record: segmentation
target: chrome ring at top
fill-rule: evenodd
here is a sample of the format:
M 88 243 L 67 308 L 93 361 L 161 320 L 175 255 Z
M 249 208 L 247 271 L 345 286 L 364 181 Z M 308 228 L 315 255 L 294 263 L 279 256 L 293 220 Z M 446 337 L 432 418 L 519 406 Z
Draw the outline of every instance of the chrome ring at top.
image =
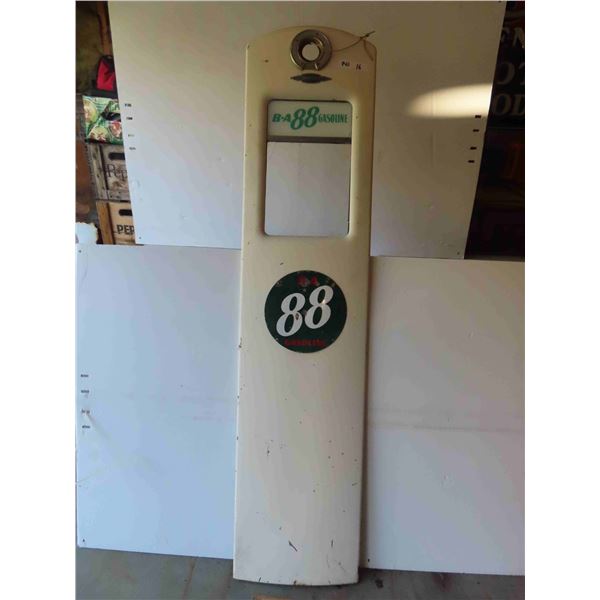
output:
M 292 62 L 302 70 L 310 69 L 318 71 L 325 67 L 331 59 L 332 51 L 331 43 L 328 37 L 320 31 L 316 30 L 304 30 L 296 35 L 292 41 L 290 51 Z M 303 57 L 302 50 L 309 44 L 313 44 L 317 46 L 319 50 L 319 54 L 315 60 L 308 60 Z

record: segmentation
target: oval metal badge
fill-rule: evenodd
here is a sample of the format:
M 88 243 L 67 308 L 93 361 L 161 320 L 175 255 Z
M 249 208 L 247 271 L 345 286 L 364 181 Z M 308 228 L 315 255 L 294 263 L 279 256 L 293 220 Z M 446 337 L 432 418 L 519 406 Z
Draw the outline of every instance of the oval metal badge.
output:
M 276 341 L 285 348 L 297 352 L 308 353 L 320 351 L 331 345 L 340 335 L 346 322 L 347 310 L 346 300 L 340 287 L 328 276 L 316 271 L 298 271 L 288 274 L 275 283 L 268 295 L 265 304 L 265 318 L 268 330 Z

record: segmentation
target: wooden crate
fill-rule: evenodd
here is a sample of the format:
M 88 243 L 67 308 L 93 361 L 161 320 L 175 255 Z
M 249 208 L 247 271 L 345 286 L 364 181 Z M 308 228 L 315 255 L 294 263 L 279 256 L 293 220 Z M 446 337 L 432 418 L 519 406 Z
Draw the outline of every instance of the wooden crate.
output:
M 112 244 L 135 245 L 135 232 L 131 206 L 130 202 L 98 201 L 96 203 L 102 240 L 104 244 Z
M 123 145 L 117 145 L 94 143 L 88 143 L 87 146 L 90 168 L 96 191 L 96 197 L 100 200 L 113 200 L 126 201 L 130 200 L 127 171 Z

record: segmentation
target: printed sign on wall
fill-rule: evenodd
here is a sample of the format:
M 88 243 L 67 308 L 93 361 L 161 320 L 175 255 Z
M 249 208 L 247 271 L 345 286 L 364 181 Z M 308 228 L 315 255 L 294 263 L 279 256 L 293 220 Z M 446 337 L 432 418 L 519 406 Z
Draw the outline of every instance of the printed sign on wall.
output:
M 289 274 L 277 281 L 268 294 L 265 305 L 265 318 L 268 330 L 276 341 L 285 348 L 297 352 L 307 353 L 316 352 L 330 346 L 340 335 L 346 322 L 347 308 L 345 297 L 340 287 L 328 276 L 316 271 L 297 271 Z

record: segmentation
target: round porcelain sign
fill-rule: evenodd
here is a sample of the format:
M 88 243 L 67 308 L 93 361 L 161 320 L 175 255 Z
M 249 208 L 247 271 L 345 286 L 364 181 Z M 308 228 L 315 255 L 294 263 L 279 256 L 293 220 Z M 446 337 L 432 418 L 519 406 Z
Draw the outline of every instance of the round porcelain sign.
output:
M 298 271 L 288 274 L 277 281 L 268 294 L 265 304 L 265 318 L 268 329 L 274 339 L 284 348 L 297 352 L 308 353 L 320 351 L 334 343 L 341 333 L 346 322 L 347 308 L 345 297 L 340 287 L 328 276 L 316 271 Z

